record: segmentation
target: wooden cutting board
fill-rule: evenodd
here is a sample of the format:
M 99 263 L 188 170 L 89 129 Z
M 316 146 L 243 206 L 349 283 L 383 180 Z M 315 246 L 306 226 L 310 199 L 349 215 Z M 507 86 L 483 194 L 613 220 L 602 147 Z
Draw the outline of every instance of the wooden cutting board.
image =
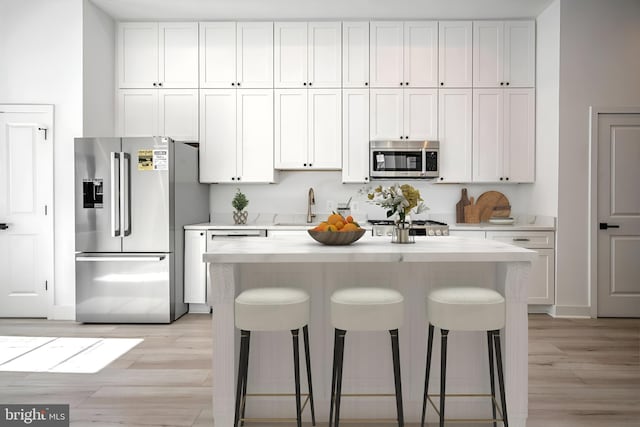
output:
M 511 207 L 508 198 L 503 193 L 495 191 L 488 191 L 479 196 L 476 203 L 480 211 L 480 222 L 487 222 L 492 217 L 509 217 L 511 212 Z

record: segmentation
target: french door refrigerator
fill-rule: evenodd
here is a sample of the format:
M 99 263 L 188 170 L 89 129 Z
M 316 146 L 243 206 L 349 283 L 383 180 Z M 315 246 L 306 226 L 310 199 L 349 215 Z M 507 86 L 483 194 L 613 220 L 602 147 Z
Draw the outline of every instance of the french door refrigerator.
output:
M 184 225 L 208 221 L 209 209 L 208 186 L 198 183 L 198 149 L 163 137 L 138 138 L 75 138 L 75 176 L 76 320 L 81 322 L 110 323 L 170 323 L 185 313 L 183 276 Z

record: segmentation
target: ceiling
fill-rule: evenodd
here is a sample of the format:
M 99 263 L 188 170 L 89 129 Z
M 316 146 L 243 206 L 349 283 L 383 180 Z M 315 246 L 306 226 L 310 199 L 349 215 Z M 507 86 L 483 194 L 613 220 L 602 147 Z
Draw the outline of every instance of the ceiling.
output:
M 553 0 L 90 0 L 95 4 L 118 21 L 137 20 L 236 20 L 259 19 L 269 20 L 278 19 L 337 19 L 341 20 L 362 18 L 367 19 L 481 19 L 530 18 L 538 16 Z

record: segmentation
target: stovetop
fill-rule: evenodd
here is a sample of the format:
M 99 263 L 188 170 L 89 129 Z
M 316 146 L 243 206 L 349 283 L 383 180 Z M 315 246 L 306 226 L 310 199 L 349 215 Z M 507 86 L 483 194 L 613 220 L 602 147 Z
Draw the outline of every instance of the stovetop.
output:
M 421 226 L 437 225 L 442 226 L 447 226 L 447 224 L 442 222 L 431 220 L 412 220 L 412 227 Z M 373 225 L 393 225 L 396 223 L 392 220 L 384 219 L 379 220 L 375 219 L 369 219 L 368 222 Z
M 412 220 L 410 233 L 415 236 L 445 236 L 449 235 L 449 228 L 447 224 L 442 222 L 431 220 Z M 393 232 L 393 227 L 395 223 L 393 220 L 383 219 L 379 220 L 375 219 L 369 219 L 368 221 L 372 226 L 372 236 L 391 236 Z

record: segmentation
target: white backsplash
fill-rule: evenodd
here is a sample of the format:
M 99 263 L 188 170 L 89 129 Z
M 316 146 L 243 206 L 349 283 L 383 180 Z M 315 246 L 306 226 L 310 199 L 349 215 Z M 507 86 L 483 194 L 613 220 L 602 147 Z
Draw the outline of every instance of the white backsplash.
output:
M 385 210 L 366 201 L 366 194 L 359 194 L 360 190 L 381 184 L 386 186 L 396 183 L 410 183 L 419 190 L 429 209 L 418 217 L 437 219 L 444 215 L 455 215 L 455 204 L 460 200 L 461 188 L 468 188 L 468 195 L 476 198 L 486 191 L 493 190 L 503 192 L 509 200 L 514 214 L 535 214 L 528 202 L 532 184 L 437 184 L 431 181 L 414 180 L 402 181 L 398 180 L 376 181 L 372 184 L 342 184 L 340 171 L 281 171 L 278 184 L 214 184 L 210 186 L 210 210 L 213 222 L 231 223 L 232 200 L 237 188 L 247 195 L 249 203 L 246 209 L 249 213 L 249 223 L 271 223 L 276 215 L 276 221 L 296 221 L 302 218 L 306 218 L 308 190 L 313 187 L 315 195 L 315 205 L 313 209 L 320 219 L 331 210 L 327 207 L 330 201 L 336 207 L 338 202 L 344 203 L 351 197 L 352 215 L 358 220 L 364 220 L 368 218 L 385 218 Z

